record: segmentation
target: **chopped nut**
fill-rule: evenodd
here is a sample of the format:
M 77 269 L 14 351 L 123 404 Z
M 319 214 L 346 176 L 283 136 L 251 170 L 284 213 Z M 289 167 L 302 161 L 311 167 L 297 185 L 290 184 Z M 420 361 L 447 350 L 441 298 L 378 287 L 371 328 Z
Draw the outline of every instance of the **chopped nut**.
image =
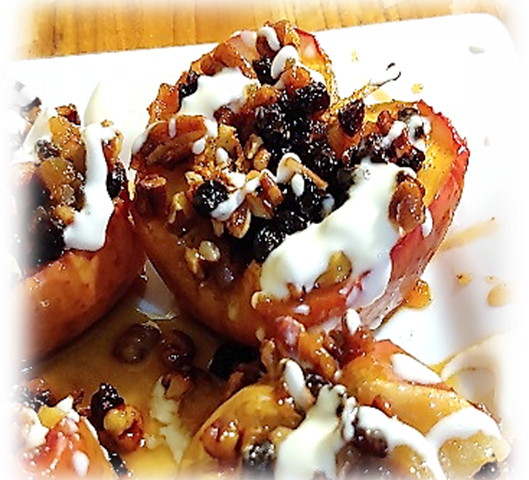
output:
M 226 223 L 226 227 L 229 232 L 236 238 L 242 238 L 245 236 L 249 229 L 251 221 L 251 213 L 247 205 L 243 204 L 232 214 Z
M 264 147 L 261 147 L 253 159 L 253 165 L 256 170 L 261 171 L 267 168 L 271 157 L 271 153 Z
M 104 429 L 110 436 L 120 451 L 131 452 L 137 449 L 141 444 L 143 437 L 143 418 L 139 410 L 133 405 L 123 404 L 109 410 L 104 417 Z
M 152 174 L 140 179 L 136 186 L 136 193 L 137 199 L 136 208 L 141 215 L 148 216 L 157 216 L 161 213 L 165 214 L 167 195 L 167 178 L 158 175 Z
M 217 262 L 220 258 L 221 253 L 219 248 L 213 242 L 205 240 L 200 243 L 198 252 L 206 261 L 211 262 Z
M 217 419 L 214 423 L 209 426 L 203 433 L 201 437 L 202 444 L 209 455 L 222 461 L 229 462 L 235 461 L 238 455 L 240 447 L 241 437 L 236 420 L 226 421 L 222 419 Z
M 246 158 L 252 160 L 260 148 L 263 144 L 262 138 L 254 133 L 252 133 L 245 144 L 244 151 Z
M 425 209 L 423 201 L 425 191 L 423 185 L 415 178 L 410 175 L 400 173 L 397 178 L 398 184 L 391 201 L 389 209 L 390 219 L 406 233 L 410 232 L 415 228 L 423 223 L 425 219 Z
M 193 248 L 186 248 L 185 254 L 185 258 L 187 265 L 189 269 L 195 276 L 199 277 L 203 277 L 203 271 L 200 263 L 201 257 L 197 249 Z
M 162 379 L 162 384 L 165 389 L 165 397 L 179 401 L 193 386 L 193 382 L 191 376 L 183 372 L 172 372 L 165 375 Z

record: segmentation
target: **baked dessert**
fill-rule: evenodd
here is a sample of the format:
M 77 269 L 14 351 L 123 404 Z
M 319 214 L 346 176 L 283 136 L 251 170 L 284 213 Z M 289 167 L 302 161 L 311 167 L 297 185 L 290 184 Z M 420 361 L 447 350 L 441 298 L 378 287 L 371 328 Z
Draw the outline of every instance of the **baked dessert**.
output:
M 18 136 L 9 169 L 10 174 L 13 218 L 12 250 L 17 260 L 19 277 L 14 284 L 12 292 L 13 300 L 22 307 L 22 354 L 25 359 L 34 359 L 48 354 L 78 335 L 103 316 L 121 297 L 137 276 L 145 261 L 144 252 L 134 232 L 129 212 L 129 197 L 126 172 L 118 157 L 122 136 L 109 122 L 82 126 L 75 106 L 69 105 L 56 108 L 41 108 L 37 99 L 19 108 L 28 123 Z
M 117 478 L 108 453 L 101 445 L 96 430 L 88 418 L 77 411 L 75 398 L 70 395 L 59 401 L 55 399 L 43 381 L 34 381 L 26 386 L 19 386 L 17 392 L 18 402 L 12 404 L 15 432 L 14 452 L 17 459 L 17 478 L 86 478 L 113 479 Z
M 275 339 L 263 342 L 262 359 L 268 374 L 258 382 L 239 391 L 217 409 L 196 434 L 182 458 L 180 474 L 185 478 L 214 475 L 223 478 L 387 478 L 426 478 L 430 479 L 467 478 L 498 474 L 510 449 L 497 422 L 484 408 L 471 404 L 443 382 L 437 374 L 388 340 L 376 341 L 365 327 L 359 327 L 360 321 L 356 312 L 349 311 L 339 326 L 327 333 L 310 333 L 296 320 L 286 317 L 278 321 Z
M 275 318 L 288 314 L 307 326 L 319 325 L 351 308 L 359 310 L 364 324 L 375 326 L 411 291 L 444 236 L 460 198 L 469 151 L 448 120 L 422 101 L 411 103 L 393 102 L 369 107 L 363 99 L 378 86 L 370 84 L 347 100 L 337 98 L 331 64 L 313 36 L 283 21 L 254 32 L 239 32 L 192 64 L 175 85 L 163 84 L 150 108 L 150 124 L 135 146 L 131 165 L 136 171 L 133 211 L 138 231 L 150 259 L 183 308 L 221 334 L 254 346 L 270 334 Z

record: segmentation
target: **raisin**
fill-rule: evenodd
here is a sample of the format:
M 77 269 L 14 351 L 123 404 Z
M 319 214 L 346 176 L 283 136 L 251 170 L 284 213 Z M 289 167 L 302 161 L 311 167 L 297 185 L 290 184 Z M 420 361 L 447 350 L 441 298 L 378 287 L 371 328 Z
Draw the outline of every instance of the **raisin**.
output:
M 228 199 L 228 192 L 226 187 L 221 183 L 215 180 L 211 180 L 203 183 L 197 189 L 193 197 L 193 205 L 197 212 L 203 215 L 207 216 L 221 203 Z
M 58 219 L 53 217 L 41 207 L 39 207 L 33 220 L 30 227 L 30 233 L 33 239 L 33 247 L 30 252 L 28 260 L 32 266 L 41 266 L 46 264 L 59 258 L 64 251 L 65 246 L 63 234 L 64 226 L 62 222 Z
M 328 108 L 330 104 L 330 97 L 325 84 L 321 82 L 313 82 L 296 90 L 292 102 L 291 108 L 300 115 L 310 115 L 319 112 Z
M 253 252 L 255 260 L 260 263 L 264 262 L 270 253 L 283 242 L 285 235 L 281 230 L 274 225 L 267 225 L 259 231 L 253 240 Z
M 122 164 L 118 163 L 114 167 L 111 171 L 108 172 L 106 181 L 107 191 L 111 199 L 116 198 L 126 186 L 127 180 L 126 173 L 125 169 Z
M 42 406 L 46 406 L 50 407 L 55 405 L 56 401 L 49 389 L 38 389 L 34 391 L 25 386 L 16 386 L 13 392 L 14 401 L 30 408 L 37 412 Z
M 335 177 L 340 164 L 331 148 L 327 146 L 324 146 L 315 153 L 312 159 L 307 162 L 307 166 L 315 173 L 327 182 L 331 182 Z
M 408 167 L 417 172 L 422 168 L 423 163 L 425 159 L 425 154 L 420 150 L 412 146 L 404 155 L 397 159 L 396 164 L 401 167 Z
M 191 95 L 197 91 L 198 87 L 198 79 L 200 75 L 194 70 L 189 70 L 187 73 L 186 81 L 178 85 L 179 100 L 182 102 L 182 99 L 186 97 Z
M 10 132 L 7 130 L 2 130 L 2 132 L 0 135 L 0 155 L 2 159 L 2 175 L 6 172 L 10 162 L 13 160 L 13 154 L 21 147 L 23 138 L 21 134 L 17 133 Z
M 323 200 L 324 195 L 317 187 L 311 179 L 305 177 L 304 191 L 296 200 L 300 214 L 306 218 L 309 222 L 317 223 L 322 220 Z
M 307 226 L 307 221 L 301 216 L 291 210 L 286 209 L 282 209 L 276 213 L 276 222 L 279 228 L 287 235 L 289 235 L 301 230 L 304 230 Z
M 112 450 L 108 450 L 109 460 L 116 474 L 120 478 L 125 478 L 130 476 L 130 473 L 124 461 L 117 451 Z
M 145 359 L 158 343 L 161 336 L 161 332 L 157 327 L 146 324 L 135 323 L 122 332 L 115 342 L 113 354 L 120 360 L 126 363 L 131 364 L 138 363 Z
M 209 364 L 208 369 L 210 372 L 220 378 L 227 380 L 230 376 L 240 365 L 254 362 L 259 359 L 259 354 L 256 349 L 234 342 L 226 342 L 218 347 L 214 355 Z
M 358 99 L 346 105 L 339 110 L 338 115 L 338 119 L 344 133 L 349 136 L 353 136 L 361 129 L 365 115 L 365 106 L 362 99 Z
M 380 432 L 367 430 L 360 427 L 356 423 L 355 428 L 355 434 L 352 441 L 355 447 L 361 452 L 380 458 L 385 458 L 388 453 L 388 445 L 385 439 L 380 436 Z
M 183 371 L 190 370 L 196 355 L 196 347 L 194 341 L 189 335 L 182 331 L 174 329 L 171 333 L 169 337 L 163 340 L 162 349 L 162 359 L 165 365 L 172 371 Z
M 502 472 L 499 467 L 498 462 L 490 462 L 483 465 L 480 469 L 473 477 L 476 480 L 494 480 L 500 476 Z
M 264 141 L 266 146 L 276 147 L 288 144 L 290 137 L 290 130 L 286 115 L 279 103 L 275 103 L 269 105 L 258 107 L 255 112 L 255 128 L 257 133 Z
M 262 476 L 263 474 L 270 475 L 272 472 L 276 456 L 274 444 L 269 439 L 265 439 L 252 445 L 243 452 L 242 465 L 245 473 L 250 474 L 252 479 L 256 476 Z
M 271 68 L 272 62 L 269 56 L 264 56 L 263 58 L 257 59 L 252 62 L 252 65 L 257 75 L 257 77 L 261 84 L 266 84 L 273 85 L 276 81 L 271 74 Z
M 104 419 L 107 412 L 116 407 L 125 403 L 123 398 L 118 393 L 115 387 L 107 383 L 102 383 L 97 391 L 92 395 L 90 405 L 90 414 L 91 420 L 96 429 L 100 430 L 104 430 Z
M 6 270 L 2 270 L 2 295 L 12 292 L 16 285 L 18 281 L 19 277 L 17 273 Z

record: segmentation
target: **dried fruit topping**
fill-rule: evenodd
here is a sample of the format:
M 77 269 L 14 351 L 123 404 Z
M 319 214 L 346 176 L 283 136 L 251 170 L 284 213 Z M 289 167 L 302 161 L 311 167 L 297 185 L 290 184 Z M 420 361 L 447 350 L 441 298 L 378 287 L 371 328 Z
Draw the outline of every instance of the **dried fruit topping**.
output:
M 226 187 L 221 183 L 215 180 L 210 180 L 212 181 L 205 182 L 198 187 L 193 197 L 193 205 L 198 212 L 203 215 L 208 215 L 221 203 L 228 199 L 228 192 Z
M 136 323 L 130 326 L 118 336 L 114 345 L 114 355 L 120 360 L 126 363 L 133 364 L 143 361 L 153 350 L 160 340 L 161 336 L 161 329 L 151 322 L 149 323 Z
M 37 412 L 42 406 L 46 406 L 50 407 L 56 404 L 56 400 L 44 380 L 37 378 L 24 385 L 17 385 L 14 389 L 12 393 L 13 400 L 16 402 L 33 409 Z
M 253 478 L 258 477 L 271 475 L 275 461 L 276 455 L 274 443 L 267 439 L 249 445 L 243 452 L 242 463 L 243 470 Z
M 233 372 L 242 364 L 246 364 L 254 362 L 259 359 L 259 355 L 258 350 L 238 343 L 228 342 L 221 345 L 216 351 L 208 367 L 209 371 L 218 377 L 224 379 L 228 379 Z
M 363 124 L 365 116 L 365 106 L 362 98 L 348 103 L 338 111 L 338 117 L 340 125 L 347 136 L 354 136 L 358 132 L 359 132 Z
M 196 347 L 194 341 L 189 335 L 182 331 L 174 329 L 167 337 L 163 339 L 161 353 L 164 364 L 172 371 L 183 371 L 188 370 L 192 367 L 193 361 L 196 355 Z

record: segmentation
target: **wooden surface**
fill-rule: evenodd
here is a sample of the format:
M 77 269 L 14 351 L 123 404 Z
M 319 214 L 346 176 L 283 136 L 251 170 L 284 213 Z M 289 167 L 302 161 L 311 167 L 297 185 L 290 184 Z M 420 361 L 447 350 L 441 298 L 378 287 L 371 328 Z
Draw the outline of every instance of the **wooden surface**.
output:
M 18 30 L 14 54 L 15 58 L 35 58 L 107 51 L 115 51 L 220 41 L 235 31 L 245 28 L 257 28 L 266 21 L 286 18 L 304 28 L 312 31 L 413 18 L 420 18 L 458 13 L 473 13 L 484 12 L 500 17 L 497 0 L 268 0 L 225 1 L 205 0 L 119 0 L 93 1 L 73 0 L 51 1 L 34 0 L 25 3 L 22 12 L 23 23 Z

